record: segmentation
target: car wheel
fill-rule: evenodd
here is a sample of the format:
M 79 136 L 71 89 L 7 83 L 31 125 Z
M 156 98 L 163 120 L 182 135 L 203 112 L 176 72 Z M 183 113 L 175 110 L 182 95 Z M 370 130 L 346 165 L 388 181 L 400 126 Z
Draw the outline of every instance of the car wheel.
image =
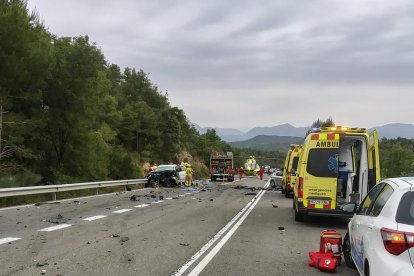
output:
M 355 268 L 355 265 L 351 255 L 351 248 L 349 236 L 349 232 L 348 234 L 347 232 L 344 238 L 343 245 L 343 254 L 346 265 L 351 268 Z
M 369 276 L 370 274 L 369 264 L 368 260 L 365 260 L 364 269 L 364 276 Z
M 158 188 L 159 186 L 159 185 L 156 181 L 152 180 L 150 180 L 149 186 L 152 188 Z
M 270 184 L 270 188 L 275 189 L 276 187 L 276 185 L 273 179 L 272 181 L 271 179 Z

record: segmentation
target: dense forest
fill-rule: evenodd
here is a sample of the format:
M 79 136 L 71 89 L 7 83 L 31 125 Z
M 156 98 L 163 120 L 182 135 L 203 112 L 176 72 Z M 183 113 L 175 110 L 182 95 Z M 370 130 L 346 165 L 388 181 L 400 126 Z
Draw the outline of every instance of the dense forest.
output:
M 37 15 L 29 12 L 25 2 L 20 0 L 0 0 L 0 102 L 1 108 L 0 183 L 5 186 L 79 182 L 96 180 L 137 178 L 143 176 L 142 163 L 180 162 L 186 159 L 194 163 L 198 173 L 206 173 L 207 167 L 203 164 L 209 157 L 211 150 L 230 150 L 230 146 L 221 140 L 213 130 L 201 135 L 192 126 L 182 110 L 170 105 L 167 94 L 159 90 L 144 71 L 127 68 L 122 71 L 118 65 L 109 63 L 98 46 L 91 42 L 87 36 L 73 37 L 58 37 L 52 34 L 41 24 Z
M 144 71 L 131 68 L 123 69 L 107 60 L 99 47 L 86 36 L 72 37 L 59 37 L 50 33 L 40 21 L 38 15 L 29 11 L 24 0 L 0 0 L 0 187 L 42 184 L 52 184 L 102 180 L 139 178 L 144 175 L 143 163 L 163 163 L 187 161 L 192 163 L 197 176 L 207 175 L 210 151 L 235 151 L 237 166 L 243 165 L 248 155 L 256 155 L 260 164 L 282 165 L 285 153 L 275 152 L 260 152 L 247 149 L 232 149 L 229 144 L 221 140 L 214 129 L 202 134 L 198 133 L 181 109 L 170 105 L 167 93 L 159 90 Z M 383 176 L 405 175 L 413 173 L 414 153 L 414 141 L 405 139 L 382 140 L 380 152 Z

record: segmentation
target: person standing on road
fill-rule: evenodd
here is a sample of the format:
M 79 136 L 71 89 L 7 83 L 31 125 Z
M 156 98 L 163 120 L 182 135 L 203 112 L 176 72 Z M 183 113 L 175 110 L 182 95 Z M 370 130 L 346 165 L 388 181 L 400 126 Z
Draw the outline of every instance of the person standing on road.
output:
M 193 171 L 190 164 L 187 164 L 186 169 L 186 177 L 185 186 L 187 187 L 191 187 L 192 185 L 192 175 Z
M 239 171 L 239 176 L 240 180 L 241 180 L 244 174 L 244 168 L 242 167 L 241 166 L 239 170 L 238 173 Z
M 264 172 L 264 168 L 265 167 L 261 166 L 259 172 L 260 180 L 263 180 Z

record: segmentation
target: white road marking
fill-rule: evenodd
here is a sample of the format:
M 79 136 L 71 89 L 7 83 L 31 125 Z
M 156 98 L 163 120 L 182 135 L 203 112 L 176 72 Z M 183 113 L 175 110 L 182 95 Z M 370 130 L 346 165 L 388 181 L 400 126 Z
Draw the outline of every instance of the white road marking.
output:
M 112 213 L 118 214 L 130 211 L 133 209 L 120 209 L 122 210 L 113 211 Z
M 71 224 L 61 224 L 59 225 L 58 225 L 50 227 L 44 228 L 36 231 L 40 231 L 49 232 L 65 228 L 72 226 Z
M 164 199 L 168 200 L 172 200 L 174 198 L 170 197 L 168 197 Z
M 188 275 L 190 276 L 194 276 L 199 275 L 208 264 L 220 250 L 235 232 L 247 217 L 259 201 L 265 192 L 265 190 L 263 190 L 259 192 L 259 193 L 255 198 L 256 200 L 248 209 L 244 214 L 234 225 L 227 233 L 217 244 L 196 266 Z
M 172 275 L 176 276 L 180 276 L 184 274 L 188 268 L 198 260 L 216 241 L 220 239 L 223 234 L 234 224 L 235 224 L 242 215 L 245 214 L 244 218 L 240 219 L 241 220 L 240 224 L 241 224 L 253 208 L 250 209 L 250 207 L 255 206 L 260 199 L 260 197 L 264 194 L 265 190 L 259 192 L 260 196 L 255 196 L 236 216 L 231 220 L 212 238 L 197 252 L 181 267 Z M 230 237 L 239 226 L 239 225 L 235 228 L 236 224 L 229 233 L 234 229 L 233 233 L 226 239 L 230 238 Z M 266 188 L 271 184 L 269 180 L 264 187 Z M 209 253 L 200 263 L 210 255 Z M 219 243 L 211 250 L 216 249 Z M 197 265 L 190 274 L 199 266 Z M 196 273 L 191 275 L 197 275 Z M 215 253 L 211 258 L 214 257 Z M 210 259 L 206 264 L 210 261 Z M 224 245 L 225 241 L 223 244 Z
M 6 238 L 0 239 L 0 245 L 3 244 L 12 242 L 18 240 L 22 239 L 21 238 L 15 237 L 8 237 Z
M 140 205 L 135 206 L 133 207 L 139 208 L 143 208 L 149 206 L 149 204 L 142 204 Z
M 185 195 L 178 195 L 178 197 L 185 197 Z
M 152 204 L 156 204 L 161 203 L 165 200 L 157 200 L 159 201 L 154 201 L 150 203 Z
M 188 193 L 184 193 L 187 195 L 192 195 L 194 193 L 186 192 Z
M 98 216 L 87 217 L 89 218 L 85 218 L 82 220 L 88 221 L 92 221 L 107 217 L 108 216 L 102 215 L 96 215 Z

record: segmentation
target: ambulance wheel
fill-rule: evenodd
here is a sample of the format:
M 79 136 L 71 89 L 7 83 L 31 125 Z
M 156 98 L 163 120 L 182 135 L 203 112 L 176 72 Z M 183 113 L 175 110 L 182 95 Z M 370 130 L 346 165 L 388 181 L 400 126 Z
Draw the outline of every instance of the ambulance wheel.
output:
M 345 262 L 347 266 L 354 269 L 355 267 L 354 261 L 353 260 L 351 256 L 351 248 L 350 244 L 349 233 L 347 233 L 344 238 L 343 245 L 343 254 Z
M 305 218 L 305 214 L 304 213 L 300 213 L 295 210 L 295 221 L 299 222 L 303 222 Z
M 289 190 L 288 186 L 286 186 L 285 195 L 286 198 L 289 198 L 290 196 L 290 188 Z

